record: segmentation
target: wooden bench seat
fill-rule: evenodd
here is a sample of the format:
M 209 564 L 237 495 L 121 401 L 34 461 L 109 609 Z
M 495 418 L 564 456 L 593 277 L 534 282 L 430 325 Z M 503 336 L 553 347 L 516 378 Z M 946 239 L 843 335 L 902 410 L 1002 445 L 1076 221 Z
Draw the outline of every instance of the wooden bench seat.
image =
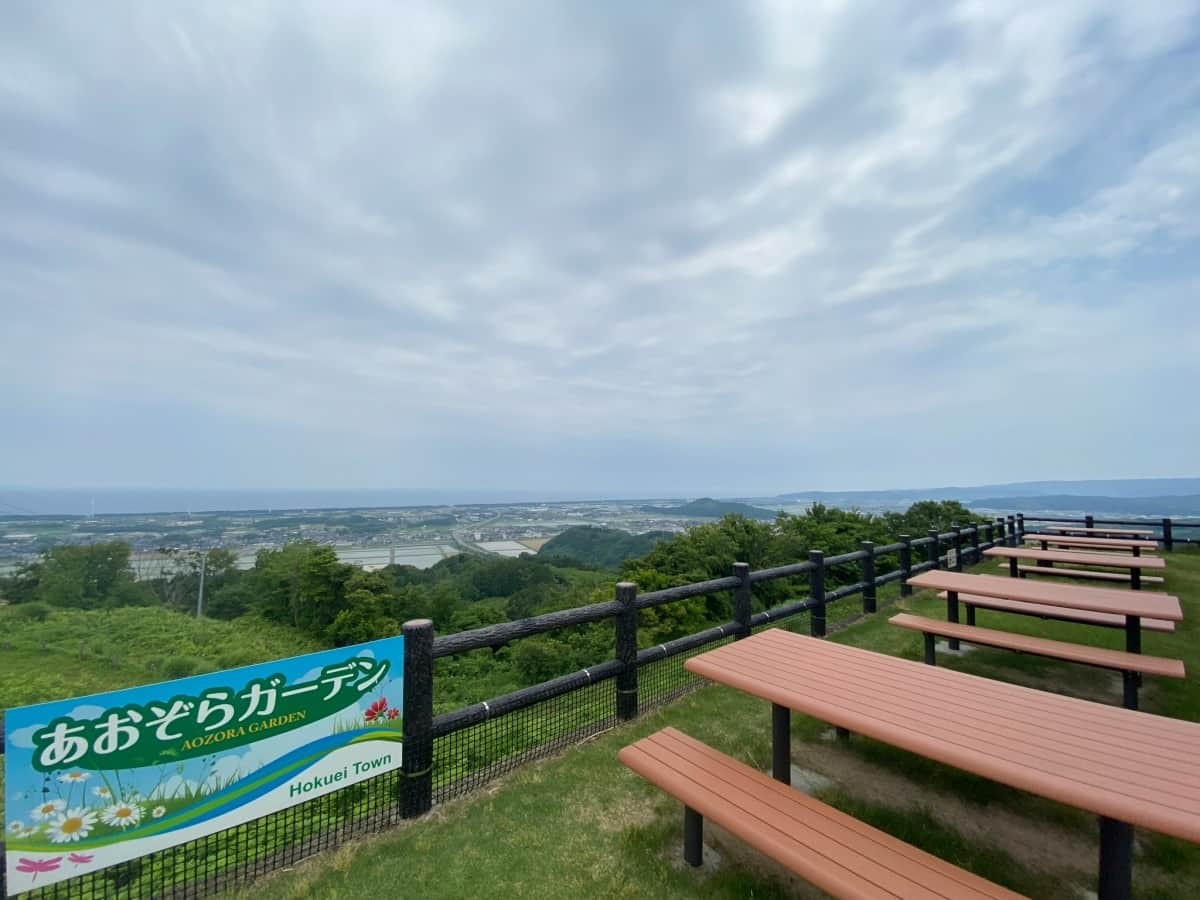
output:
M 1032 565 L 1018 565 L 1018 572 L 1022 574 L 1034 574 L 1127 583 L 1131 580 L 1129 575 L 1117 572 L 1109 572 L 1063 568 L 1057 566 L 1053 567 Z M 1164 582 L 1163 577 L 1142 575 L 1140 580 L 1144 583 L 1151 583 L 1160 584 Z M 1006 563 L 1000 563 L 999 567 L 1006 570 L 1010 567 Z
M 1069 609 L 1048 604 L 960 593 L 959 600 L 967 606 L 968 617 L 972 616 L 973 607 L 1033 616 L 1041 618 L 1120 628 L 1125 628 L 1125 617 L 1118 614 L 1087 610 Z M 1140 625 L 1143 631 L 1174 632 L 1175 626 L 1173 621 L 1149 618 L 1141 618 Z M 944 591 L 938 593 L 939 599 L 946 599 L 947 595 Z
M 1090 646 L 985 628 L 941 621 L 900 612 L 889 619 L 890 624 L 921 632 L 925 639 L 925 663 L 935 665 L 934 636 L 976 644 L 1119 671 L 1124 675 L 1124 706 L 1131 709 L 1137 709 L 1138 674 L 1177 678 L 1185 677 L 1184 663 L 1180 660 Z
M 836 898 L 946 898 L 978 900 L 985 898 L 1017 898 L 1016 894 L 905 843 L 713 749 L 670 726 L 620 750 L 618 757 L 628 768 L 682 802 L 685 808 L 685 860 L 694 867 L 701 864 L 703 818 L 709 819 L 759 852 Z

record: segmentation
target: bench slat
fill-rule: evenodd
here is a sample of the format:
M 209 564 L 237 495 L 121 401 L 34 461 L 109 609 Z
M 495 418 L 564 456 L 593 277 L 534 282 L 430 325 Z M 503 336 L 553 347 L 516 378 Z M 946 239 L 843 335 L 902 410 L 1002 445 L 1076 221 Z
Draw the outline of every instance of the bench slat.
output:
M 1161 557 L 1145 555 L 1136 557 L 1124 554 L 1102 553 L 1073 550 L 1042 550 L 1031 548 L 993 547 L 984 551 L 983 556 L 1023 559 L 1028 559 L 1117 568 L 1164 569 L 1167 565 Z
M 716 751 L 671 727 L 623 748 L 617 756 L 626 766 L 713 822 L 833 896 L 860 898 L 973 898 L 995 900 L 1020 896 L 907 844 Z
M 964 604 L 998 611 L 1029 615 L 1041 618 L 1120 628 L 1125 628 L 1125 618 L 1118 614 L 1086 610 L 1070 609 L 1053 605 L 963 593 L 959 593 L 959 600 Z M 1174 632 L 1175 624 L 1171 621 L 1145 617 L 1140 619 L 1140 625 L 1143 631 Z M 938 592 L 939 599 L 946 599 L 946 591 Z
M 1081 570 L 1058 567 L 1050 567 L 1030 565 L 1018 565 L 1018 571 L 1029 574 L 1047 575 L 1127 583 L 1131 580 L 1128 575 L 1118 572 L 1102 572 L 1090 570 Z M 1160 584 L 1164 582 L 1163 577 L 1142 575 L 1141 580 L 1143 584 L 1149 583 Z M 998 567 L 1007 570 L 1008 564 L 1001 562 Z
M 1185 674 L 1184 663 L 1180 660 L 1094 647 L 1038 637 L 1016 634 L 993 629 L 940 621 L 901 612 L 891 617 L 888 623 L 904 628 L 978 644 L 1121 671 L 1132 671 L 1164 677 L 1183 678 Z

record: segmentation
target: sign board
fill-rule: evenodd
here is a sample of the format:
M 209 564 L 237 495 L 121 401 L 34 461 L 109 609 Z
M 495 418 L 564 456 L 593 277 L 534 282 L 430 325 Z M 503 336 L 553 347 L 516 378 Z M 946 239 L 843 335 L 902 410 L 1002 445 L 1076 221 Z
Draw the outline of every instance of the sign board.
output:
M 400 767 L 402 750 L 403 637 L 394 638 L 136 688 L 8 710 L 5 715 L 6 890 L 11 895 L 84 874 L 229 828 Z
M 953 569 L 957 567 L 958 559 L 958 551 L 952 548 L 947 550 L 946 559 L 946 567 L 949 569 Z

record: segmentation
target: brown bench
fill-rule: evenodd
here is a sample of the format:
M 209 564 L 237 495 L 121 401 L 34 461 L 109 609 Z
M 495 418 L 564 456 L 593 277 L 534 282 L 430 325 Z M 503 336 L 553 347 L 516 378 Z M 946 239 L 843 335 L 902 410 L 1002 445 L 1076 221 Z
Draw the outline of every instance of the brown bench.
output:
M 1119 628 L 1126 627 L 1125 617 L 1118 614 L 1087 610 L 1069 609 L 1057 606 L 1026 601 L 961 593 L 958 598 L 966 605 L 967 624 L 974 624 L 974 607 L 1033 616 L 1040 618 Z M 1139 623 L 1144 631 L 1173 632 L 1176 626 L 1173 621 L 1148 618 L 1142 618 Z M 947 600 L 947 591 L 937 593 L 939 599 Z
M 1018 898 L 1016 894 L 905 843 L 713 749 L 670 726 L 622 749 L 617 756 L 624 765 L 684 804 L 684 858 L 692 867 L 701 865 L 703 821 L 709 819 L 760 852 L 832 896 L 842 898 L 914 897 L 982 900 L 986 898 Z
M 940 621 L 901 612 L 889 619 L 890 624 L 921 632 L 924 638 L 924 661 L 931 666 L 936 664 L 934 638 L 938 636 L 970 643 L 1119 671 L 1123 678 L 1123 705 L 1130 709 L 1138 709 L 1139 673 L 1179 679 L 1185 677 L 1184 663 L 1180 660 L 1082 645 L 1044 638 L 1010 633 L 993 629 Z
M 1018 565 L 1017 570 L 1020 575 L 1034 574 L 1127 583 L 1131 580 L 1130 576 L 1117 572 L 1107 572 L 1088 570 L 1066 569 L 1059 567 L 1053 567 L 1030 565 Z M 1142 575 L 1139 580 L 1143 583 L 1149 583 L 1160 584 L 1164 582 L 1163 577 Z M 999 567 L 1003 569 L 1010 569 L 1008 563 L 1000 563 Z

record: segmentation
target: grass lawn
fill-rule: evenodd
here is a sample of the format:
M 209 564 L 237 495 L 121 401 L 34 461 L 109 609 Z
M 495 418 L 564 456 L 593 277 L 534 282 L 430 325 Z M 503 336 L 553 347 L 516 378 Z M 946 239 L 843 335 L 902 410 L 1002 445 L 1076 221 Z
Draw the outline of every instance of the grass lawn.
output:
M 618 727 L 555 758 L 536 763 L 474 795 L 441 807 L 424 819 L 379 836 L 354 843 L 242 889 L 239 895 L 270 898 L 387 896 L 433 898 L 473 896 L 538 898 L 649 897 L 761 898 L 807 896 L 812 892 L 721 835 L 706 829 L 706 865 L 693 871 L 681 863 L 682 807 L 620 766 L 614 758 L 619 747 L 669 724 L 759 768 L 770 768 L 770 706 L 721 686 L 707 686 L 630 724 Z M 1096 888 L 1097 832 L 1095 817 L 857 736 L 846 745 L 830 740 L 825 724 L 793 714 L 793 762 L 812 776 L 818 796 L 889 832 L 996 882 L 1037 897 L 1076 898 Z M 1174 634 L 1146 634 L 1144 652 L 1185 659 L 1190 677 L 1181 681 L 1147 680 L 1142 692 L 1143 710 L 1196 721 L 1200 713 L 1200 551 L 1169 554 L 1165 589 L 1181 597 L 1186 619 Z M 940 665 L 1115 704 L 1120 702 L 1119 674 L 982 649 L 957 658 L 939 655 Z M 1141 898 L 1200 897 L 1200 848 L 1139 830 L 1134 867 L 1134 894 Z M 980 611 L 977 624 L 1121 649 L 1124 635 L 1119 631 Z M 888 626 L 883 613 L 844 628 L 831 639 L 915 659 L 921 658 L 920 635 Z M 903 608 L 942 618 L 945 604 L 927 592 L 902 602 Z M 996 572 L 989 561 L 975 571 Z M 895 600 L 895 587 L 880 598 Z

